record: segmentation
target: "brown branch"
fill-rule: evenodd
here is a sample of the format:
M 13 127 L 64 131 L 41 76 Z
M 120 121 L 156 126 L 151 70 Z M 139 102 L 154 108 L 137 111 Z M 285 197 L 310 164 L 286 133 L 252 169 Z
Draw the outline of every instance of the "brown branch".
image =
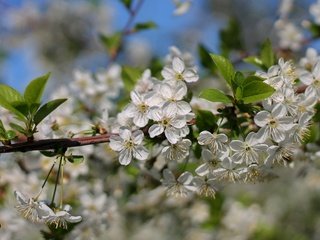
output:
M 0 149 L 0 153 L 21 152 L 26 152 L 40 150 L 55 150 L 61 148 L 65 148 L 76 147 L 95 144 L 109 142 L 110 134 L 105 134 L 101 135 L 87 137 L 73 138 L 50 139 L 47 139 L 29 142 L 16 143 L 9 145 L 1 146 Z

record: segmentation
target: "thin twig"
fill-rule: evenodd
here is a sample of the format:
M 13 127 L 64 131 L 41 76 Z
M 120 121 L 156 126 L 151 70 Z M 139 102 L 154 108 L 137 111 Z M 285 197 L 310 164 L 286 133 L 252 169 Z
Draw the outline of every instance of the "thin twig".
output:
M 0 149 L 0 153 L 21 152 L 25 152 L 41 150 L 55 150 L 61 148 L 65 148 L 76 147 L 95 144 L 109 142 L 110 134 L 105 134 L 101 135 L 87 137 L 73 138 L 50 139 L 47 139 L 30 142 L 16 143 L 9 145 L 1 146 Z

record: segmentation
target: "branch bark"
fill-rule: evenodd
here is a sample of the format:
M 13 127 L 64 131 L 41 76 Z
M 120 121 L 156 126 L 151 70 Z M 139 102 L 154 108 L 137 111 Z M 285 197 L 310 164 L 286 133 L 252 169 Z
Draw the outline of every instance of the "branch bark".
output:
M 29 142 L 16 143 L 9 145 L 5 145 L 0 147 L 0 153 L 21 152 L 37 151 L 46 150 L 53 150 L 61 148 L 65 148 L 76 147 L 95 144 L 104 143 L 109 142 L 110 134 L 104 134 L 102 135 L 92 136 L 88 137 L 72 138 L 50 139 L 47 139 Z

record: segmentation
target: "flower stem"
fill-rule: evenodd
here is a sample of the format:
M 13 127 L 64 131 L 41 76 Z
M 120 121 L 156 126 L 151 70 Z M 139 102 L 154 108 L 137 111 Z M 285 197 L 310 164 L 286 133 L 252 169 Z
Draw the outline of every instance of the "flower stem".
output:
M 60 179 L 61 183 L 61 187 L 60 191 L 61 189 L 60 198 L 60 204 L 59 208 L 62 209 L 63 201 L 63 187 L 64 183 L 63 185 L 64 175 L 64 166 L 65 160 L 64 158 L 60 160 L 64 162 L 62 163 L 61 168 L 61 178 L 60 176 L 61 180 Z
M 45 186 L 50 175 L 56 163 L 56 160 L 55 160 L 50 169 L 41 187 L 40 191 L 35 198 L 35 200 L 37 200 L 42 192 L 44 187 Z
M 59 177 L 62 163 L 62 158 L 63 158 L 61 155 L 60 160 L 58 170 L 56 178 L 54 190 L 51 202 L 51 204 L 49 205 L 53 206 L 56 193 L 57 187 L 59 181 Z

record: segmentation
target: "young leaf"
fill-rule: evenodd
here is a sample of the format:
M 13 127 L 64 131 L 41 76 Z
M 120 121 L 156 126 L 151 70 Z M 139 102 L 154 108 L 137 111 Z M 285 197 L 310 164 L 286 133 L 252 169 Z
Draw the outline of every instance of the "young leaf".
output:
M 238 86 L 242 86 L 243 85 L 245 81 L 245 77 L 244 76 L 241 72 L 237 71 L 235 74 L 234 79 L 232 82 L 233 87 L 231 88 L 233 89 L 237 89 Z
M 27 133 L 25 129 L 21 126 L 12 122 L 8 124 L 10 125 L 10 127 L 15 130 L 23 134 L 24 135 L 28 134 Z
M 24 99 L 22 95 L 17 91 L 13 88 L 4 84 L 0 84 L 0 97 L 6 101 L 6 102 L 11 103 L 17 101 L 24 101 Z
M 125 66 L 122 68 L 122 72 L 121 74 L 124 84 L 124 86 L 127 91 L 131 91 L 134 87 L 136 83 L 141 76 L 141 72 L 139 69 L 130 67 L 129 66 Z
M 83 162 L 84 160 L 84 156 L 80 155 L 70 155 L 72 156 L 68 156 L 67 159 L 70 163 L 77 164 L 79 164 Z
M 58 153 L 54 151 L 47 151 L 43 150 L 45 151 L 40 151 L 41 154 L 47 157 L 53 157 L 57 155 Z
M 269 85 L 263 82 L 259 81 L 252 81 L 244 86 L 242 92 L 242 99 L 245 104 L 252 103 L 258 101 L 264 100 L 266 98 L 270 96 L 274 93 L 275 89 L 274 89 Z
M 16 116 L 17 118 L 18 119 L 22 121 L 26 121 L 26 117 L 25 117 L 24 113 L 21 112 L 14 107 L 11 103 L 7 102 L 3 96 L 2 97 L 0 93 L 0 106 L 1 106 L 6 109 L 8 110 Z
M 263 43 L 260 55 L 261 60 L 263 64 L 267 69 L 275 64 L 275 55 L 273 51 L 271 41 L 268 39 Z
M 227 56 L 231 50 L 242 50 L 243 48 L 243 41 L 241 37 L 241 28 L 239 22 L 236 18 L 231 18 L 229 21 L 227 28 L 223 29 L 219 32 L 220 40 L 220 47 L 224 56 Z
M 264 70 L 266 70 L 266 69 L 261 59 L 255 56 L 250 56 L 248 57 L 243 59 L 244 62 L 254 65 Z
M 199 97 L 202 98 L 203 98 L 209 101 L 214 102 L 228 103 L 232 103 L 231 96 L 228 96 L 226 95 L 221 91 L 217 89 L 206 89 L 200 93 Z
M 13 130 L 9 130 L 5 132 L 6 138 L 6 140 L 11 140 L 15 138 L 16 138 L 16 134 Z
M 28 103 L 27 103 L 24 101 L 16 101 L 11 103 L 12 107 L 13 107 L 21 113 L 27 118 L 29 114 L 29 108 Z
M 211 54 L 210 55 L 217 67 L 219 71 L 231 88 L 232 86 L 232 81 L 234 77 L 235 73 L 234 67 L 233 66 L 231 62 L 227 59 L 219 55 Z
M 137 23 L 136 24 L 133 29 L 134 32 L 145 30 L 147 30 L 157 28 L 156 22 L 155 24 L 153 21 L 147 21 L 149 22 Z
M 198 110 L 196 113 L 196 125 L 199 131 L 200 132 L 206 130 L 214 131 L 217 127 L 216 121 L 217 121 L 215 116 L 214 116 L 212 112 L 204 110 Z
M 47 74 L 37 78 L 31 81 L 27 86 L 24 92 L 24 99 L 29 103 L 40 103 L 47 81 L 50 76 L 50 73 L 47 73 Z
M 99 36 L 102 43 L 109 54 L 110 56 L 114 56 L 120 47 L 121 45 L 121 34 L 118 32 L 117 32 L 112 35 L 106 36 L 108 35 L 100 34 Z
M 58 107 L 68 99 L 56 99 L 51 101 L 50 101 L 45 104 L 39 108 L 39 110 L 35 113 L 34 120 L 35 125 L 37 125 L 46 117 Z
M 203 44 L 199 44 L 198 47 L 198 53 L 200 60 L 201 64 L 206 68 L 212 71 L 213 72 L 215 68 L 215 64 L 212 62 L 212 58 L 211 58 L 208 50 Z
M 125 7 L 129 10 L 131 9 L 132 1 L 133 0 L 121 0 L 121 1 Z

